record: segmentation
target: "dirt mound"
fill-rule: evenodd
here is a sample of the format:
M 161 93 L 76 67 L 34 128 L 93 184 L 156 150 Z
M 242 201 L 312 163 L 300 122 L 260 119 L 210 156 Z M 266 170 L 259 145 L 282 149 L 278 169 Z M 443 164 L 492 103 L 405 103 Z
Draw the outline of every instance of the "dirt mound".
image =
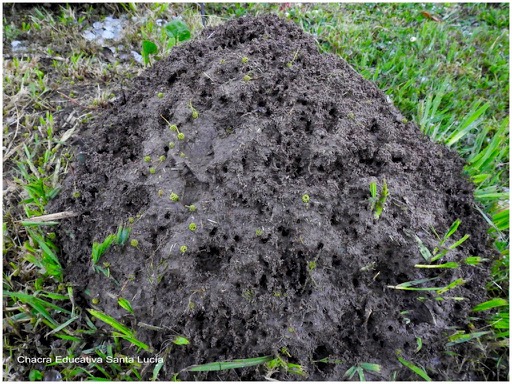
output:
M 139 338 L 159 351 L 165 349 L 174 335 L 184 335 L 192 341 L 186 348 L 172 348 L 166 357 L 166 377 L 192 364 L 277 354 L 303 367 L 306 377 L 281 370 L 271 376 L 280 379 L 340 380 L 349 367 L 365 362 L 380 364 L 383 371 L 366 377 L 387 380 L 396 369 L 399 379 L 418 379 L 398 362 L 396 352 L 426 368 L 432 379 L 470 380 L 476 373 L 459 369 L 458 360 L 445 354 L 448 334 L 467 329 L 470 308 L 485 299 L 486 267 L 463 263 L 468 256 L 492 257 L 483 221 L 473 207 L 472 186 L 462 175 L 463 162 L 456 154 L 429 141 L 388 102 L 384 94 L 336 56 L 320 54 L 313 39 L 292 24 L 271 16 L 237 19 L 216 29 L 206 29 L 200 38 L 174 49 L 172 55 L 145 72 L 108 112 L 95 119 L 82 136 L 75 167 L 52 211 L 73 210 L 80 216 L 62 223 L 59 232 L 68 279 L 85 290 L 83 306 L 90 306 L 91 297 L 100 297 L 98 308 L 137 329 Z M 457 218 L 463 223 L 446 244 L 450 245 L 467 233 L 471 237 L 438 262 L 459 262 L 455 269 L 420 269 L 415 264 L 428 264 L 422 256 L 417 238 L 431 251 L 440 243 L 431 228 L 443 235 Z M 120 224 L 132 227 L 130 239 L 139 241 L 137 246 L 115 246 L 100 260 L 110 264 L 111 279 L 91 269 L 91 244 L 115 232 Z M 182 379 L 262 380 L 269 372 L 262 366 L 207 374 L 182 373 Z M 442 294 L 399 290 L 388 287 L 424 278 L 435 278 L 421 285 L 443 287 L 459 278 L 466 282 Z M 369 184 L 376 181 L 379 195 L 385 181 L 390 192 L 379 220 L 369 206 Z M 129 315 L 117 305 L 116 296 L 130 299 L 136 316 Z M 160 327 L 158 331 L 138 326 L 139 322 Z M 463 358 L 466 349 L 453 347 Z M 416 353 L 418 337 L 424 346 Z

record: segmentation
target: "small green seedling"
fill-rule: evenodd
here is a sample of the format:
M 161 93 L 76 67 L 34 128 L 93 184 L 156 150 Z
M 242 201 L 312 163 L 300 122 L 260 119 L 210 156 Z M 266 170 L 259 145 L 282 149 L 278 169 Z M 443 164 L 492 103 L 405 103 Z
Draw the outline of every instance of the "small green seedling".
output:
M 255 232 L 257 237 L 259 237 L 263 235 L 263 229 L 258 228 Z
M 161 189 L 159 189 L 158 192 L 157 191 L 159 197 L 162 197 L 164 195 L 164 191 Z
M 122 246 L 123 245 L 126 243 L 129 237 L 131 232 L 131 228 L 125 227 L 124 227 L 121 225 L 120 225 L 117 232 L 116 238 L 116 242 L 117 244 Z
M 179 201 L 179 197 L 176 193 L 172 192 L 170 195 L 170 200 L 174 202 L 178 202 Z
M 130 241 L 130 245 L 133 247 L 137 248 L 139 244 L 139 241 L 135 239 L 133 239 Z
M 188 208 L 189 212 L 194 212 L 198 209 L 197 208 L 196 206 L 192 204 L 193 205 L 185 206 Z
M 117 332 L 113 332 L 114 336 L 120 337 L 133 344 L 134 345 L 147 351 L 151 351 L 151 348 L 136 338 L 135 332 L 131 329 L 110 316 L 100 311 L 95 310 L 91 309 L 86 309 L 91 315 L 112 327 Z
M 148 163 L 151 162 L 151 156 L 147 155 L 148 156 L 145 156 L 143 160 Z
M 246 74 L 245 76 L 244 74 L 243 80 L 244 82 L 248 82 L 252 80 L 252 77 L 250 75 Z
M 169 125 L 169 129 L 173 132 L 178 132 L 178 130 L 177 125 L 173 124 L 171 125 Z
M 364 373 L 365 371 L 371 373 L 379 373 L 381 370 L 381 366 L 377 364 L 363 362 L 349 368 L 345 373 L 343 377 L 348 377 L 349 380 L 357 373 L 359 377 L 360 381 L 366 381 L 366 379 Z
M 185 158 L 186 156 L 184 152 L 180 152 L 179 155 L 180 158 Z
M 291 61 L 288 62 L 287 65 L 288 68 L 292 68 L 293 64 L 297 57 L 299 52 L 299 48 L 295 53 L 294 56 Z
M 420 253 L 427 262 L 431 263 L 437 261 L 445 256 L 450 251 L 456 248 L 466 241 L 469 237 L 468 233 L 448 247 L 445 246 L 446 241 L 456 232 L 461 222 L 458 218 L 450 227 L 442 238 L 439 237 L 434 229 L 432 230 L 439 240 L 439 244 L 434 248 L 432 252 L 426 247 L 421 239 L 416 234 L 414 237 L 418 245 Z M 418 268 L 455 268 L 459 267 L 459 264 L 454 262 L 449 262 L 441 264 L 435 264 L 425 265 L 419 264 L 415 266 Z M 471 265 L 477 265 L 483 260 L 477 256 L 466 258 L 466 264 Z
M 188 248 L 186 245 L 182 245 L 180 248 L 180 252 L 183 253 L 183 254 L 187 252 Z
M 193 222 L 191 223 L 190 223 L 188 227 L 190 231 L 196 231 L 197 229 L 197 225 Z
M 156 44 L 151 41 L 145 39 L 142 43 L 142 49 L 141 53 L 143 60 L 145 66 L 148 66 L 150 64 L 150 60 L 149 56 L 153 54 L 157 54 L 158 52 L 158 48 Z
M 370 208 L 374 213 L 374 218 L 378 220 L 382 213 L 389 195 L 389 192 L 386 180 L 384 178 L 382 188 L 379 195 L 377 195 L 377 184 L 374 182 L 370 183 L 370 199 L 369 197 Z
M 401 356 L 401 351 L 396 351 L 397 358 L 401 364 L 409 369 L 424 380 L 427 381 L 432 381 L 432 380 L 425 371 L 424 369 L 405 359 Z
M 242 57 L 241 62 L 243 64 L 247 64 L 249 60 L 248 57 L 244 57 L 246 56 Z
M 100 299 L 96 297 L 92 299 L 91 302 L 93 305 L 98 305 L 100 303 Z
M 174 149 L 175 147 L 175 143 L 173 142 L 169 142 L 169 147 L 170 149 Z
M 182 336 L 178 336 L 174 338 L 173 343 L 176 345 L 189 345 L 190 343 L 188 339 Z
M 302 194 L 302 201 L 306 204 L 308 204 L 310 201 L 310 196 L 308 194 L 304 194 L 303 196 Z
M 166 156 L 165 155 L 161 155 L 159 158 L 160 163 L 161 162 L 164 162 L 166 160 Z
M 308 265 L 308 269 L 311 271 L 315 270 L 317 268 L 317 264 L 316 261 L 312 260 L 314 261 L 309 261 L 307 265 Z
M 185 134 L 181 132 L 177 134 L 177 136 L 178 140 L 183 141 L 185 138 Z
M 106 237 L 102 243 L 93 242 L 92 251 L 91 257 L 93 265 L 96 265 L 99 261 L 100 257 L 104 255 L 110 247 L 116 238 L 116 236 L 114 235 L 110 235 Z
M 197 119 L 199 116 L 199 112 L 193 107 L 192 102 L 191 100 L 189 103 L 189 107 L 191 111 L 191 116 L 193 119 Z
M 128 312 L 132 314 L 134 314 L 134 312 L 130 302 L 127 299 L 123 298 L 118 298 L 118 305 L 124 309 Z
M 72 195 L 73 198 L 77 199 L 81 197 L 81 193 L 78 191 L 74 191 Z
M 183 21 L 179 19 L 174 19 L 174 20 L 165 25 L 164 29 L 169 39 L 168 46 L 172 47 L 178 43 L 178 42 L 185 41 L 191 38 L 191 33 L 190 29 L 187 24 Z
M 158 99 L 159 98 L 163 98 L 164 97 L 164 93 L 160 92 L 158 93 L 157 94 Z
M 156 173 L 156 169 L 154 167 L 150 167 L 149 169 L 149 173 L 151 174 L 155 174 Z

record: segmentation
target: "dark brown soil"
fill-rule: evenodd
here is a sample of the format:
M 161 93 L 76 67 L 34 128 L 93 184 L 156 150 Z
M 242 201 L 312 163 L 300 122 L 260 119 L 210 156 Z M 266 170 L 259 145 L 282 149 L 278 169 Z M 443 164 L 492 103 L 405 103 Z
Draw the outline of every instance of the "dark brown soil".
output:
M 492 257 L 484 222 L 473 206 L 472 185 L 462 176 L 463 161 L 454 153 L 423 136 L 415 124 L 407 122 L 376 86 L 360 77 L 346 62 L 332 55 L 320 54 L 312 38 L 293 25 L 272 16 L 238 19 L 215 29 L 206 29 L 201 38 L 174 49 L 172 55 L 145 72 L 114 108 L 96 118 L 79 140 L 75 169 L 66 180 L 59 200 L 53 203 L 51 211 L 74 210 L 79 216 L 61 223 L 60 240 L 68 279 L 83 293 L 83 306 L 90 306 L 91 297 L 100 297 L 98 308 L 137 329 L 138 337 L 159 351 L 165 349 L 176 334 L 190 338 L 190 346 L 173 348 L 166 359 L 165 378 L 193 364 L 277 354 L 304 367 L 307 377 L 279 371 L 271 376 L 278 379 L 341 380 L 347 368 L 365 361 L 382 365 L 381 374 L 365 374 L 370 380 L 389 379 L 393 371 L 398 371 L 398 380 L 419 379 L 397 361 L 396 350 L 401 350 L 405 358 L 424 367 L 434 380 L 471 380 L 479 377 L 462 363 L 469 353 L 466 345 L 450 349 L 457 357 L 448 357 L 447 337 L 458 329 L 468 331 L 470 308 L 484 299 L 488 265 L 468 266 L 462 262 L 468 256 Z M 443 261 L 460 261 L 461 268 L 428 270 L 413 267 L 423 262 L 414 234 L 431 250 L 439 243 L 432 228 L 442 235 L 458 217 L 463 221 L 454 239 L 470 233 L 470 239 L 447 255 Z M 101 260 L 110 263 L 111 279 L 92 270 L 90 257 L 92 241 L 101 241 L 133 216 L 131 239 L 138 240 L 139 246 L 114 246 Z M 445 300 L 437 300 L 433 293 L 401 291 L 389 288 L 405 281 L 438 276 L 429 286 L 443 286 L 460 277 L 467 283 L 444 294 Z M 263 380 L 267 372 L 263 367 L 209 373 L 181 373 L 181 379 Z M 380 220 L 376 220 L 368 206 L 370 181 L 382 185 L 385 178 L 391 192 Z M 130 299 L 136 316 L 129 315 L 117 305 L 116 296 Z M 176 125 L 186 138 L 180 142 L 162 117 Z M 138 326 L 139 321 L 165 329 L 157 332 Z M 317 362 L 326 358 L 342 360 L 339 364 Z M 417 337 L 422 339 L 423 348 L 416 354 Z M 169 200 L 171 191 L 179 195 L 179 202 Z M 302 201 L 303 193 L 311 196 L 308 205 Z M 191 104 L 200 116 L 192 119 Z M 198 224 L 195 232 L 188 229 L 191 222 Z M 73 199 L 73 191 L 80 191 L 81 197 Z M 149 154 L 152 163 L 142 160 Z M 198 211 L 188 211 L 192 203 Z

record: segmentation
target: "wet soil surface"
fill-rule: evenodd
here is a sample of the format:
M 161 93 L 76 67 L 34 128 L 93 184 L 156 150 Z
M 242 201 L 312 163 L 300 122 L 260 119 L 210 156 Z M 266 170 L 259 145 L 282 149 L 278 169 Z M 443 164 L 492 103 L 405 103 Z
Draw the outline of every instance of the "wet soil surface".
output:
M 338 57 L 319 53 L 313 38 L 292 24 L 271 16 L 237 19 L 215 29 L 206 29 L 200 38 L 174 49 L 170 57 L 157 63 L 135 80 L 131 88 L 110 110 L 97 116 L 77 141 L 75 169 L 68 177 L 58 200 L 52 203 L 50 212 L 73 210 L 80 216 L 62 222 L 59 233 L 67 277 L 83 294 L 83 306 L 90 306 L 90 297 L 100 297 L 98 308 L 137 329 L 137 336 L 159 352 L 169 347 L 175 334 L 189 338 L 190 346 L 171 348 L 164 367 L 167 376 L 190 365 L 280 353 L 290 362 L 303 365 L 306 377 L 280 371 L 271 376 L 276 379 L 341 380 L 348 367 L 365 362 L 380 364 L 383 371 L 366 376 L 374 380 L 389 379 L 395 369 L 400 380 L 419 378 L 398 363 L 395 351 L 424 368 L 436 380 L 471 380 L 479 377 L 460 362 L 470 353 L 466 346 L 450 348 L 459 358 L 447 356 L 447 337 L 458 329 L 467 331 L 471 307 L 484 300 L 488 265 L 470 266 L 463 262 L 468 255 L 492 258 L 484 221 L 473 206 L 472 186 L 462 175 L 463 161 L 453 152 L 428 140 L 387 101 L 385 95 Z M 458 217 L 462 222 L 453 239 L 469 234 L 471 238 L 444 257 L 443 261 L 459 261 L 460 268 L 427 270 L 414 267 L 425 263 L 414 234 L 431 250 L 439 243 L 432 228 L 442 235 Z M 120 224 L 130 226 L 138 247 L 116 245 L 100 260 L 110 264 L 111 279 L 91 269 L 91 244 L 115 232 Z M 263 380 L 268 373 L 264 366 L 211 373 L 182 373 L 181 379 Z M 402 291 L 388 287 L 423 278 L 438 278 L 423 285 L 442 287 L 461 277 L 466 283 L 443 294 L 444 301 L 431 292 Z M 369 184 L 386 180 L 390 192 L 382 216 L 377 221 L 369 207 Z M 129 315 L 117 305 L 117 296 L 130 300 L 136 316 Z M 185 140 L 179 140 L 166 121 L 177 126 Z M 139 326 L 139 322 L 157 326 L 160 330 Z M 177 203 L 170 199 L 171 192 L 179 196 Z M 416 353 L 418 337 L 424 346 Z M 301 199 L 305 193 L 311 198 L 307 204 Z M 448 297 L 464 297 L 461 302 Z

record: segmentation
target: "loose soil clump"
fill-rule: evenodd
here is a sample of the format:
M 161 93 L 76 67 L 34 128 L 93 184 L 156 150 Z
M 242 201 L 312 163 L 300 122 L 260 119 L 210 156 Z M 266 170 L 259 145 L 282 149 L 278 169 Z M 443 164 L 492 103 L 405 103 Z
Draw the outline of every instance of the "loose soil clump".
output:
M 303 367 L 304 377 L 282 370 L 271 375 L 275 379 L 341 380 L 347 368 L 365 362 L 382 365 L 381 373 L 367 373 L 368 379 L 389 379 L 394 370 L 401 380 L 417 380 L 417 376 L 398 362 L 396 352 L 426 369 L 432 380 L 474 380 L 478 374 L 460 363 L 468 353 L 467 345 L 446 348 L 447 337 L 457 330 L 468 330 L 471 307 L 485 300 L 486 265 L 470 266 L 463 262 L 468 256 L 492 257 L 484 222 L 474 207 L 471 185 L 462 174 L 463 161 L 453 152 L 422 135 L 416 125 L 406 121 L 378 88 L 355 72 L 344 60 L 329 54 L 320 54 L 313 38 L 294 25 L 273 16 L 232 20 L 221 27 L 205 29 L 200 38 L 174 49 L 171 55 L 143 73 L 111 109 L 96 118 L 80 136 L 75 165 L 51 211 L 73 210 L 78 216 L 61 223 L 59 234 L 67 277 L 83 294 L 83 307 L 89 307 L 92 296 L 101 299 L 98 308 L 137 330 L 138 338 L 163 352 L 177 334 L 189 338 L 190 345 L 166 350 L 165 378 L 191 365 L 276 354 Z M 426 264 L 415 236 L 431 251 L 440 243 L 432 229 L 443 235 L 457 218 L 463 222 L 448 244 L 468 233 L 471 237 L 441 260 L 459 262 L 458 269 L 418 269 L 415 264 Z M 91 244 L 115 232 L 120 224 L 131 227 L 130 240 L 138 240 L 137 247 L 114 245 L 99 263 L 108 262 L 111 278 L 91 269 Z M 264 366 L 209 373 L 181 373 L 181 379 L 263 380 L 269 373 Z M 441 295 L 389 288 L 401 283 L 433 277 L 422 286 L 444 286 L 460 278 L 466 282 Z M 385 180 L 390 192 L 379 220 L 369 207 L 369 184 L 375 181 L 381 188 Z M 118 306 L 116 297 L 129 299 L 136 315 L 132 316 Z M 424 346 L 416 353 L 418 337 Z M 140 322 L 158 327 L 149 329 Z

